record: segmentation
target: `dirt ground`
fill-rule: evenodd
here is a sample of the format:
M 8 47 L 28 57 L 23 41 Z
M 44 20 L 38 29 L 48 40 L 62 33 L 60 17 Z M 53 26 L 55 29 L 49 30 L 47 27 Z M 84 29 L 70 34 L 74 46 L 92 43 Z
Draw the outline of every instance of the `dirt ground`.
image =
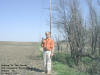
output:
M 47 74 L 42 73 L 43 69 L 43 61 L 41 57 L 40 56 L 39 47 L 39 43 L 25 42 L 24 43 L 20 42 L 0 42 L 0 75 L 45 75 Z M 52 75 L 55 75 L 53 71 Z

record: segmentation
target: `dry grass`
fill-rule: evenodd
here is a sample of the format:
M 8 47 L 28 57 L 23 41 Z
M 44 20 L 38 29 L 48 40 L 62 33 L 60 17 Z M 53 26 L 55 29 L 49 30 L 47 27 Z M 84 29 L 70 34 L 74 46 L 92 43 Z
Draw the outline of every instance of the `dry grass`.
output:
M 46 75 L 41 73 L 43 68 L 43 62 L 41 58 L 38 56 L 40 56 L 39 49 L 39 43 L 35 42 L 36 43 L 30 42 L 0 42 L 0 66 L 3 64 L 11 64 L 15 65 L 13 64 L 21 65 L 19 64 L 26 65 L 27 65 L 27 69 L 20 69 L 14 70 L 19 74 L 11 74 L 14 75 Z M 13 71 L 9 72 L 12 73 L 12 72 Z

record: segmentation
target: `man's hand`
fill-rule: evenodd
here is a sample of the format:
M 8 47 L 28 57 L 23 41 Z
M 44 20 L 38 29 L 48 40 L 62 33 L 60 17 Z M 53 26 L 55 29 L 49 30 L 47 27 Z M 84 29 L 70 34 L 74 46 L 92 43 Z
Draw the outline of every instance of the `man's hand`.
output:
M 45 46 L 44 49 L 44 50 L 48 50 Z
M 51 58 L 54 54 L 52 53 L 50 54 Z

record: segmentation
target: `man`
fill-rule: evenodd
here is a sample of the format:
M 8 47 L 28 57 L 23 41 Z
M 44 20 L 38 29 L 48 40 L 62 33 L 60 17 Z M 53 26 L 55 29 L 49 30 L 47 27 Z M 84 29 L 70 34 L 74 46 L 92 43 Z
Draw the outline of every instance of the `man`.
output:
M 51 74 L 51 57 L 53 56 L 54 48 L 54 42 L 50 37 L 50 32 L 46 32 L 45 35 L 46 35 L 46 39 L 43 39 L 41 46 L 43 47 L 43 51 L 44 65 L 44 70 L 47 74 Z

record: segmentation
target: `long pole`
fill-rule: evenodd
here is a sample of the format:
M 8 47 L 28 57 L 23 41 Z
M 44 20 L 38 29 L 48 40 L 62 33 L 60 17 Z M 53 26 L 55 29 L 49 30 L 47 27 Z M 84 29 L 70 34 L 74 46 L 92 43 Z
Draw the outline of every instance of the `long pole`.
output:
M 50 14 L 50 35 L 51 37 L 52 29 L 52 23 L 51 16 L 52 18 L 52 14 L 51 10 L 52 12 L 51 5 L 51 0 L 49 0 L 49 4 Z

